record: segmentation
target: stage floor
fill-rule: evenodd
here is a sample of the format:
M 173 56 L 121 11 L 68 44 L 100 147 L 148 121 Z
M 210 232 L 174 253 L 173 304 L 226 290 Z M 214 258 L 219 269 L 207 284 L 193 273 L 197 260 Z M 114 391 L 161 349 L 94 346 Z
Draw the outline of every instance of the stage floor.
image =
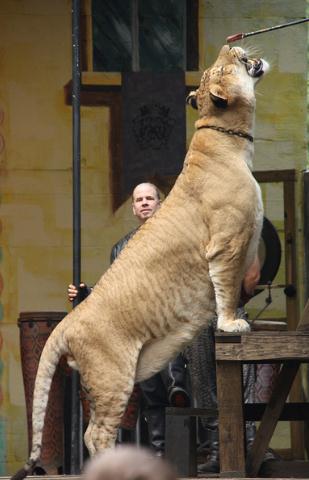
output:
M 299 461 L 273 460 L 268 462 L 260 476 L 256 478 L 250 477 L 250 480 L 257 480 L 263 478 L 270 478 L 279 480 L 289 478 L 294 478 L 308 480 L 309 476 L 309 461 Z M 47 475 L 28 476 L 27 479 L 36 480 L 82 480 L 82 475 Z M 221 478 L 227 480 L 232 480 L 233 477 L 222 477 L 218 474 L 209 474 L 207 475 L 200 475 L 197 477 L 187 477 L 185 478 L 179 477 L 179 480 L 197 480 L 203 478 L 212 478 L 210 479 Z M 11 477 L 7 476 L 0 476 L 0 480 L 10 480 Z M 245 480 L 245 477 L 237 477 L 237 480 Z M 235 480 L 234 476 L 233 480 Z

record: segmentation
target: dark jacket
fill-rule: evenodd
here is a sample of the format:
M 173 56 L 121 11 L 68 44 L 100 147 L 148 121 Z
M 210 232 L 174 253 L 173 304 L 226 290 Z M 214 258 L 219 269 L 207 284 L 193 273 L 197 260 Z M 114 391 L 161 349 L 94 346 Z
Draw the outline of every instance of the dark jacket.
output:
M 114 263 L 113 262 L 128 242 L 134 235 L 138 229 L 138 227 L 130 232 L 118 241 L 112 248 L 110 258 L 110 263 Z

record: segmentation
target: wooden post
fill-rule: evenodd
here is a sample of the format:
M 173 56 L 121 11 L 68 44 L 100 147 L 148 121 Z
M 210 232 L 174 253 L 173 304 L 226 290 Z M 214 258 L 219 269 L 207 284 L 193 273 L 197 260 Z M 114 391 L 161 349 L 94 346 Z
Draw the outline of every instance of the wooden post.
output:
M 295 185 L 294 181 L 286 181 L 284 184 L 284 202 L 285 224 L 285 252 L 286 274 L 286 285 L 291 285 L 295 287 L 295 294 L 291 296 L 287 295 L 286 300 L 287 318 L 289 330 L 296 330 L 299 323 L 299 316 L 297 282 L 296 242 L 296 230 L 295 207 Z M 291 440 L 291 446 L 293 458 L 300 459 L 304 459 L 304 434 L 302 422 L 290 422 Z M 302 401 L 302 391 L 300 375 L 298 374 L 295 379 L 289 395 L 290 401 Z
M 169 415 L 167 412 L 166 417 L 165 444 L 165 453 L 166 459 L 174 464 L 176 468 L 179 477 L 197 477 L 196 446 L 196 418 L 189 414 L 179 415 Z
M 257 476 L 266 450 L 270 441 L 284 406 L 292 384 L 299 367 L 299 361 L 284 364 L 281 370 L 274 390 L 265 410 L 260 426 L 257 432 L 251 449 L 248 453 L 247 462 L 247 474 L 250 476 Z
M 217 396 L 219 416 L 219 437 L 220 459 L 220 477 L 245 477 L 245 430 L 243 410 L 243 391 L 242 368 L 241 362 L 229 362 L 227 369 L 225 362 L 217 361 Z

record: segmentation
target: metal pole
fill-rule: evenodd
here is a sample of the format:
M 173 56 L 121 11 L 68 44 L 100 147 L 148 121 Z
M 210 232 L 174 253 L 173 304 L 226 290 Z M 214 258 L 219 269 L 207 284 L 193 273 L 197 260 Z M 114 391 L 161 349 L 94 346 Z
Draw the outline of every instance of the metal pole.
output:
M 131 24 L 132 46 L 132 72 L 136 72 L 140 70 L 139 47 L 139 25 L 138 8 L 139 0 L 132 0 L 131 4 L 132 8 L 131 15 Z
M 73 285 L 80 285 L 81 261 L 81 209 L 80 186 L 80 88 L 81 82 L 80 59 L 80 0 L 72 0 L 72 87 L 73 139 L 73 241 Z M 79 394 L 79 376 L 77 372 L 73 370 L 72 374 L 71 395 L 71 430 L 70 434 L 71 438 L 70 447 L 70 474 L 79 474 L 81 469 L 82 463 L 81 447 L 82 443 L 81 422 L 81 410 Z M 73 304 L 75 307 L 78 302 L 77 298 Z

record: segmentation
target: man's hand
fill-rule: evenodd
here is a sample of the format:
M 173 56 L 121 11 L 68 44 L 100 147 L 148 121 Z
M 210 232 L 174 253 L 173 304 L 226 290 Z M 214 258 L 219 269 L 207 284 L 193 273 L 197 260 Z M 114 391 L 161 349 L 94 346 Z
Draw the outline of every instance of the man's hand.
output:
M 78 294 L 78 290 L 76 286 L 72 284 L 71 283 L 68 287 L 68 300 L 71 302 L 76 298 Z M 80 287 L 85 287 L 85 284 L 81 282 Z
M 252 296 L 260 278 L 260 263 L 258 258 L 257 255 L 255 259 L 247 271 L 244 277 L 243 282 L 243 288 L 248 295 Z

